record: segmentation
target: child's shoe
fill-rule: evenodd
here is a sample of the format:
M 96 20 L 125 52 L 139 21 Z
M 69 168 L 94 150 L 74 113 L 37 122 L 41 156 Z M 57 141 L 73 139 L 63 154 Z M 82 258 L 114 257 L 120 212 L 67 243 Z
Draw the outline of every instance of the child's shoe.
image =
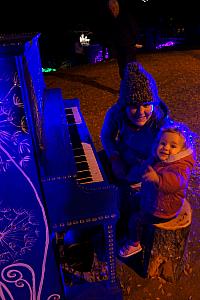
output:
M 138 253 L 138 252 L 142 251 L 142 247 L 141 247 L 140 243 L 136 246 L 127 244 L 122 247 L 119 252 L 119 255 L 122 257 L 126 258 Z

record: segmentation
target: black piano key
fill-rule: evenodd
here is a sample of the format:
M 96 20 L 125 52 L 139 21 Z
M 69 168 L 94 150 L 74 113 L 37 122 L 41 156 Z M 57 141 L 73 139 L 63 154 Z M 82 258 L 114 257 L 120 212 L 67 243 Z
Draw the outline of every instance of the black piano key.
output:
M 87 159 L 85 155 L 80 155 L 82 156 L 74 156 L 75 161 L 76 163 L 83 162 L 87 162 Z
M 91 177 L 91 175 L 90 171 L 86 170 L 87 171 L 83 171 L 79 172 L 79 170 L 76 175 L 78 179 L 84 178 Z
M 82 163 L 77 163 L 76 166 L 78 171 L 84 171 L 89 170 L 89 166 L 87 162 L 80 162 Z
M 73 148 L 77 148 L 82 147 L 81 140 L 77 129 L 76 126 L 71 125 L 73 126 L 69 126 L 69 130 L 71 141 Z
M 71 125 L 67 128 L 69 128 L 70 137 L 73 138 L 73 136 L 79 137 L 79 134 L 78 129 L 76 125 Z
M 75 137 L 72 141 L 72 147 L 73 149 L 80 148 L 82 146 L 81 141 L 82 140 L 76 140 Z
M 69 126 L 70 130 L 73 130 L 74 134 L 75 134 L 75 133 L 79 135 L 78 129 L 76 124 L 72 125 Z
M 77 148 L 73 149 L 74 156 L 78 157 L 79 156 L 85 156 L 85 153 L 82 147 L 82 143 L 80 148 Z
M 75 119 L 73 115 L 66 115 L 67 120 L 68 124 L 74 124 L 75 123 Z
M 73 110 L 70 108 L 65 108 L 66 115 L 69 114 L 73 114 Z
M 78 179 L 76 180 L 80 183 L 88 183 L 93 181 L 92 177 L 86 177 L 88 178 Z
M 75 123 L 75 119 L 73 114 L 73 110 L 70 108 L 65 108 L 66 118 L 68 123 L 70 124 Z

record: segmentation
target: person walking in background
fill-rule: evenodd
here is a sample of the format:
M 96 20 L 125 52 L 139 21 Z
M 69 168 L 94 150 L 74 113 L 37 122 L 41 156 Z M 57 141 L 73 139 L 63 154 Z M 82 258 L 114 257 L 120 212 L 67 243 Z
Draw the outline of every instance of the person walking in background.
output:
M 166 222 L 176 217 L 181 209 L 186 195 L 186 191 L 191 172 L 195 162 L 194 155 L 192 138 L 192 133 L 184 124 L 175 122 L 173 124 L 162 128 L 155 143 L 153 152 L 153 156 L 150 160 L 146 162 L 146 166 L 144 174 L 142 177 L 142 184 L 140 194 L 140 209 L 138 212 L 134 212 L 129 221 L 129 231 L 127 243 L 120 249 L 119 254 L 122 257 L 128 257 L 141 251 L 142 247 L 140 243 L 142 234 L 142 226 L 145 224 L 152 224 Z

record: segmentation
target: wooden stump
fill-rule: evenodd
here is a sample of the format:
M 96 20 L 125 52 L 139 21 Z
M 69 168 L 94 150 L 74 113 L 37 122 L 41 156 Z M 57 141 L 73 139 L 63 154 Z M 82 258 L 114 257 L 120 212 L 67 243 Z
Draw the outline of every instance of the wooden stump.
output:
M 179 279 L 182 272 L 184 268 L 186 262 L 187 242 L 191 224 L 192 216 L 192 210 L 189 202 L 185 200 L 182 208 L 178 216 L 174 219 L 168 222 L 157 224 L 152 225 L 148 230 L 147 238 L 145 238 L 144 245 L 144 259 L 143 257 L 144 269 L 145 275 L 150 278 L 155 277 L 160 277 L 170 282 L 174 282 Z

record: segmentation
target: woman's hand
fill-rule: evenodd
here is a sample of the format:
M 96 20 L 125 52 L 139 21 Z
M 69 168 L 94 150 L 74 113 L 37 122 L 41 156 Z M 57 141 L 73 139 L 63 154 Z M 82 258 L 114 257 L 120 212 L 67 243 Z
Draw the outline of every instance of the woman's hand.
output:
M 142 177 L 145 182 L 152 182 L 158 185 L 159 183 L 159 177 L 157 173 L 155 171 L 151 166 L 148 166 L 143 176 L 144 177 Z

